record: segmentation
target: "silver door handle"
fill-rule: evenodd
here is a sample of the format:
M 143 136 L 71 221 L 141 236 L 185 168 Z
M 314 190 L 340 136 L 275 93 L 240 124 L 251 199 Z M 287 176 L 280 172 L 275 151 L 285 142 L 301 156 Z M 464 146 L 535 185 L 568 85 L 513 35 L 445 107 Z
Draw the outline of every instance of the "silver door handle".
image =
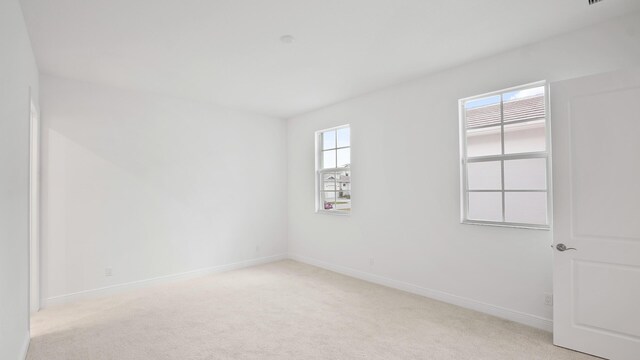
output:
M 567 250 L 578 250 L 575 248 L 567 248 L 565 244 L 559 243 L 561 244 L 557 244 L 555 247 L 558 251 L 563 252 Z M 551 245 L 552 248 L 555 246 Z

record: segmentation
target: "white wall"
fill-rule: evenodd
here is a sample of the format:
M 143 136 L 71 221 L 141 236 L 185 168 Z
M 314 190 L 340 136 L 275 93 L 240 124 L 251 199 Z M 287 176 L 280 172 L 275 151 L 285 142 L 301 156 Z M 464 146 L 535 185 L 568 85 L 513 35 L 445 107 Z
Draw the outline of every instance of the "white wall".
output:
M 458 99 L 541 80 L 553 81 L 617 69 L 640 63 L 640 14 L 634 14 L 623 18 L 498 55 L 350 100 L 288 120 L 289 196 L 289 250 L 293 257 L 373 280 L 476 308 L 540 327 L 549 329 L 552 309 L 543 303 L 543 294 L 552 292 L 551 231 L 460 225 L 459 191 Z M 352 216 L 333 216 L 314 213 L 314 131 L 347 123 L 351 124 L 352 137 L 353 207 Z
M 29 297 L 29 131 L 30 115 L 30 90 L 36 104 L 38 92 L 38 72 L 18 0 L 2 0 L 0 4 L 0 359 L 14 360 L 23 358 L 29 339 L 28 315 Z
M 46 306 L 66 299 L 69 294 L 276 255 L 286 254 L 286 121 L 278 119 L 223 109 L 211 105 L 63 79 L 43 75 L 41 80 L 42 116 L 42 297 Z M 106 267 L 112 267 L 112 277 L 105 276 Z

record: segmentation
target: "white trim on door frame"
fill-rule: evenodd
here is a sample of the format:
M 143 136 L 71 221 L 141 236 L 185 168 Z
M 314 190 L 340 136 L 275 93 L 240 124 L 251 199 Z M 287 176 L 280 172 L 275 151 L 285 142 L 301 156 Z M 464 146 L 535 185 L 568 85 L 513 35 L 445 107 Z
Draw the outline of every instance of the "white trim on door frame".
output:
M 30 313 L 36 313 L 40 308 L 40 293 L 39 289 L 40 283 L 39 274 L 40 270 L 39 261 L 40 246 L 39 242 L 40 228 L 39 224 L 40 220 L 40 199 L 39 195 L 40 179 L 40 121 L 37 108 L 31 96 L 29 115 L 30 113 L 29 166 L 29 253 L 30 259 L 29 264 L 29 307 Z

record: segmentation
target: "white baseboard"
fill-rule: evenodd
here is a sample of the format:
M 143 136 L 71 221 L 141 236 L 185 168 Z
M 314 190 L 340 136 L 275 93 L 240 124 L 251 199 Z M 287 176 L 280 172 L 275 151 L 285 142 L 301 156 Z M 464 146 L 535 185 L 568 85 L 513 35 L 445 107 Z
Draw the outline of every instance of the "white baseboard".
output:
M 27 331 L 25 339 L 23 341 L 22 349 L 21 354 L 23 355 L 19 358 L 25 360 L 26 360 L 30 343 L 30 333 Z
M 271 256 L 247 260 L 239 262 L 198 269 L 179 273 L 152 278 L 113 285 L 105 287 L 87 290 L 51 297 L 45 299 L 41 299 L 41 308 L 73 302 L 84 299 L 93 298 L 115 294 L 134 289 L 142 288 L 162 283 L 199 277 L 215 273 L 223 272 L 272 262 L 282 260 L 288 258 L 286 254 L 280 254 Z
M 416 285 L 379 276 L 369 273 L 342 266 L 332 264 L 311 258 L 294 254 L 289 254 L 289 258 L 297 261 L 329 270 L 366 281 L 412 293 L 477 311 L 551 332 L 553 328 L 551 319 L 547 319 L 534 315 L 489 304 L 475 300 L 432 289 L 426 288 Z

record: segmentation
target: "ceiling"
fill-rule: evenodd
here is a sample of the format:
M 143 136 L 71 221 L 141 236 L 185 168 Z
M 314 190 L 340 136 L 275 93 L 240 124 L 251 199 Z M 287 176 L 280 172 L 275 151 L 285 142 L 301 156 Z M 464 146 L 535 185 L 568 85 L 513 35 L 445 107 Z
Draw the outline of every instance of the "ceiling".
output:
M 635 11 L 640 11 L 640 0 L 608 0 L 591 6 L 584 0 L 310 0 L 21 0 L 39 66 L 42 73 L 216 103 L 223 106 L 286 118 L 396 83 Z M 292 34 L 296 41 L 287 45 L 278 39 L 285 34 Z

